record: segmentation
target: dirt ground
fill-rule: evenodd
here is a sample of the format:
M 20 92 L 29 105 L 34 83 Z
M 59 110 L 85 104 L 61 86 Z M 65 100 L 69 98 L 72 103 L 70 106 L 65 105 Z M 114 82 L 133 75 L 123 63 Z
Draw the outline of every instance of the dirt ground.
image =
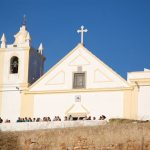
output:
M 150 150 L 150 124 L 149 122 L 145 123 L 138 123 L 133 122 L 131 123 L 108 123 L 107 125 L 91 127 L 86 127 L 70 128 L 60 129 L 38 130 L 33 131 L 15 132 L 0 132 L 0 150 Z

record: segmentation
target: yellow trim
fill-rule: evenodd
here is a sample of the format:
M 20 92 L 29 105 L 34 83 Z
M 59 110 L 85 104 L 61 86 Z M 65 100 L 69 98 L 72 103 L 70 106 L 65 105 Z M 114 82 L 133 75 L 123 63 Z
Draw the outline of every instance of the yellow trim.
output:
M 137 86 L 133 86 L 135 87 L 133 89 L 129 91 L 125 91 L 124 94 L 124 118 L 133 119 L 138 119 L 138 94 L 139 90 Z
M 0 117 L 2 113 L 2 98 L 3 92 L 0 92 Z
M 128 74 L 138 74 L 136 73 L 140 74 L 143 74 L 148 73 L 149 75 L 150 71 L 137 71 L 135 72 L 128 72 Z
M 150 78 L 140 78 L 136 79 L 132 79 L 128 80 L 130 81 L 132 85 L 138 85 L 136 84 L 141 85 L 150 85 Z
M 150 78 L 137 78 L 133 79 L 130 79 L 131 82 L 137 81 L 141 81 L 142 83 L 142 81 L 145 82 L 150 82 Z
M 27 83 L 20 83 L 19 85 L 21 86 L 27 86 L 29 84 Z M 0 87 L 7 86 L 11 85 L 10 86 L 13 84 L 0 84 Z M 17 82 L 16 85 L 17 85 L 19 84 Z M 14 84 L 14 85 L 15 85 L 15 84 Z
M 6 48 L 0 48 L 1 53 L 2 52 L 6 51 Z
M 25 94 L 48 94 L 63 93 L 69 93 L 84 92 L 102 92 L 117 91 L 121 91 L 132 90 L 132 87 L 128 87 L 124 88 L 102 88 L 88 89 L 77 89 L 63 90 L 53 90 L 49 91 L 51 90 L 41 91 L 26 91 Z
M 131 110 L 132 112 L 131 107 L 132 93 L 132 91 L 130 90 L 128 91 L 124 91 L 124 97 L 123 110 L 123 117 L 126 118 L 130 119 L 131 117 Z
M 30 90 L 36 85 L 45 77 L 51 72 L 60 64 L 64 61 L 75 51 L 76 51 L 76 49 L 80 48 L 78 47 L 84 48 L 82 49 L 89 53 L 89 55 L 90 55 L 96 59 L 97 61 L 103 65 L 115 75 L 128 87 L 130 87 L 127 81 L 124 79 L 109 67 L 100 60 L 93 54 L 81 44 L 79 44 L 71 51 L 63 58 L 56 64 L 48 71 L 40 78 L 33 84 L 29 87 L 29 91 Z
M 21 98 L 21 106 L 20 117 L 33 117 L 34 113 L 34 95 L 24 95 L 24 93 L 22 93 Z
M 131 104 L 131 113 L 130 116 L 131 114 L 131 119 L 138 119 L 138 91 L 139 93 L 138 89 L 139 90 L 137 86 L 134 86 L 134 89 L 132 91 L 132 95 L 131 99 L 132 97 L 131 101 L 130 106 Z
M 5 52 L 10 53 L 8 52 L 12 53 L 12 48 L 14 52 L 27 51 L 31 50 L 30 49 L 30 47 L 9 47 L 7 48 L 0 48 L 1 53 L 2 52 Z

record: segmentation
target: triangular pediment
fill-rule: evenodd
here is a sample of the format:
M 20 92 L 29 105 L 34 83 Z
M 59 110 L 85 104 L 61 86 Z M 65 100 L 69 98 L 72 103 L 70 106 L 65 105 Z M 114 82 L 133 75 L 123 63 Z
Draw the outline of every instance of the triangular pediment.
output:
M 86 74 L 86 85 L 85 89 L 96 89 L 125 88 L 129 87 L 129 86 L 126 80 L 124 79 L 94 55 L 81 44 L 77 46 L 71 51 L 61 60 L 37 81 L 29 88 L 29 91 L 57 91 L 74 90 L 73 87 L 74 73 L 83 72 Z

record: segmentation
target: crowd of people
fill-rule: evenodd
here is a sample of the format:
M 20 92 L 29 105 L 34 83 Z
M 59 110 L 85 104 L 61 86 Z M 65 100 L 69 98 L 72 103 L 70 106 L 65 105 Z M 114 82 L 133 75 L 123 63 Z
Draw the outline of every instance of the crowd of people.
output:
M 0 123 L 10 123 L 10 120 L 6 119 L 4 122 L 3 120 L 0 116 Z
M 16 122 L 43 122 L 58 121 L 62 121 L 62 120 L 59 116 L 55 116 L 52 120 L 50 117 L 36 118 L 27 117 L 23 118 L 19 117 L 18 118 Z M 87 118 L 87 116 L 83 117 L 73 117 L 70 115 L 71 116 L 66 116 L 64 117 L 64 121 L 80 120 L 96 120 L 96 116 L 95 117 L 88 116 Z M 0 116 L 0 123 L 10 123 L 10 120 L 6 119 L 4 122 L 3 120 Z M 104 120 L 106 119 L 106 116 L 102 115 L 101 114 L 97 120 Z

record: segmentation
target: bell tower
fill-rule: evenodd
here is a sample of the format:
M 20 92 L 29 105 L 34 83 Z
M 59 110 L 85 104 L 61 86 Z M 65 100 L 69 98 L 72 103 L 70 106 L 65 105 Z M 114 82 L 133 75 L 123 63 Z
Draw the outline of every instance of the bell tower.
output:
M 43 46 L 41 43 L 38 49 L 33 48 L 32 45 L 30 33 L 27 30 L 25 21 L 23 21 L 22 25 L 18 33 L 14 35 L 14 42 L 11 44 L 7 44 L 5 34 L 2 35 L 0 47 L 0 67 L 1 71 L 0 76 L 0 116 L 1 116 L 5 119 L 10 119 L 14 120 L 17 119 L 16 116 L 20 117 L 20 109 L 21 93 L 25 90 L 27 90 L 30 85 L 43 75 L 44 64 L 45 58 L 43 55 Z

